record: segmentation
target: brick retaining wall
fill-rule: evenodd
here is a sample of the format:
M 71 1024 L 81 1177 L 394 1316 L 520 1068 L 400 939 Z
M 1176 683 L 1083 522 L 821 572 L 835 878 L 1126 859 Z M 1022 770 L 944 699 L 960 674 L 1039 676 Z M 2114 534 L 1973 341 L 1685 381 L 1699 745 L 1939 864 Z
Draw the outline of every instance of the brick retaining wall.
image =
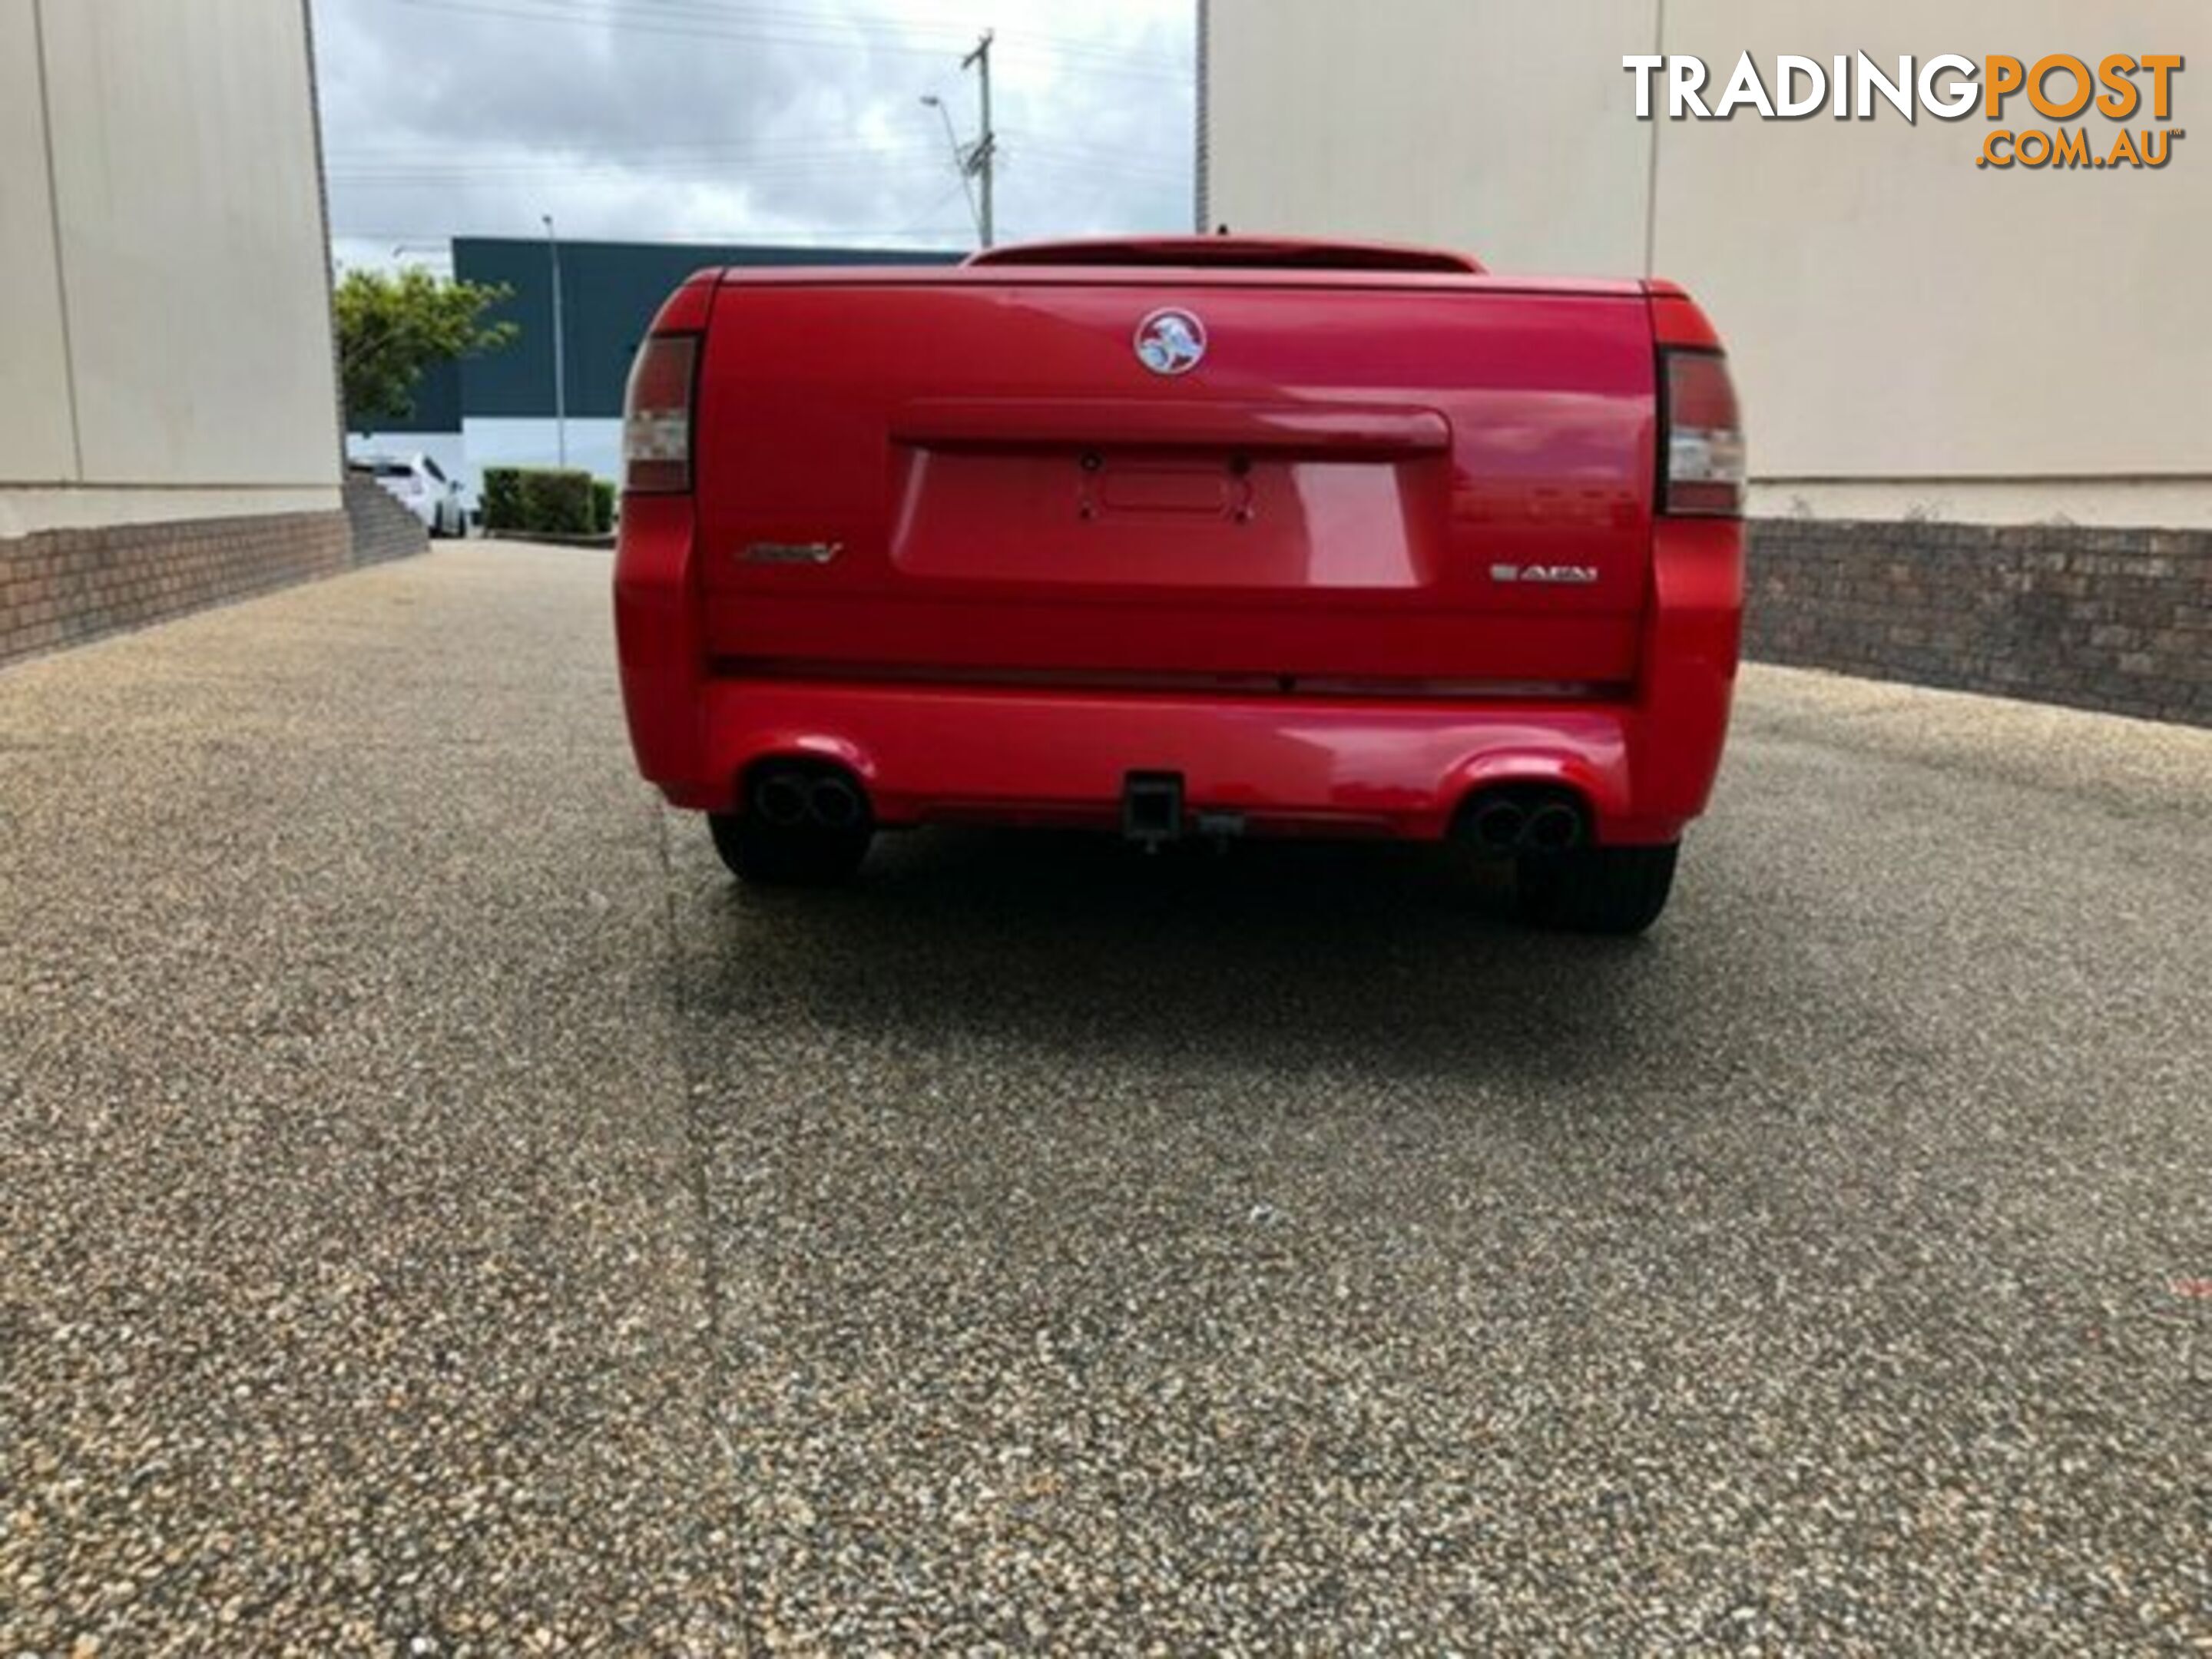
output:
M 2078 706 L 2197 725 L 2212 725 L 2212 532 L 2095 529 L 2069 526 L 1996 526 L 1934 523 L 1761 520 L 1750 525 L 1745 655 L 1757 659 Z
M 344 503 L 352 533 L 352 562 L 357 567 L 422 553 L 428 544 L 422 523 L 372 479 L 350 474 L 344 483 Z
M 294 583 L 422 550 L 426 544 L 419 523 L 370 482 L 349 479 L 346 511 L 272 514 L 43 532 L 0 541 L 0 662 L 81 642 Z M 362 489 L 377 497 L 375 503 L 359 498 Z

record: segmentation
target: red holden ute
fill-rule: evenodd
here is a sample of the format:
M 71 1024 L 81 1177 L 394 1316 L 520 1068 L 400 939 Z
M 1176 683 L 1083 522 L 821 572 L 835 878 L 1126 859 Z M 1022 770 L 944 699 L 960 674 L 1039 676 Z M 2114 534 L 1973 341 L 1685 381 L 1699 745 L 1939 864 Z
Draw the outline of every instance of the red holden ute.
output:
M 1256 834 L 1449 838 L 1513 865 L 1519 908 L 1538 924 L 1620 934 L 1646 928 L 1665 904 L 1684 828 L 1705 805 L 1723 747 L 1740 641 L 1744 452 L 1736 400 L 1716 331 L 1692 301 L 1666 282 L 1524 280 L 1430 250 L 1220 236 L 1037 244 L 985 252 L 955 267 L 737 270 L 697 273 L 666 300 L 637 355 L 629 387 L 615 601 L 622 682 L 637 763 L 672 804 L 705 811 L 720 857 L 749 881 L 827 882 L 853 872 L 878 829 L 944 822 L 1099 825 L 1144 844 Z

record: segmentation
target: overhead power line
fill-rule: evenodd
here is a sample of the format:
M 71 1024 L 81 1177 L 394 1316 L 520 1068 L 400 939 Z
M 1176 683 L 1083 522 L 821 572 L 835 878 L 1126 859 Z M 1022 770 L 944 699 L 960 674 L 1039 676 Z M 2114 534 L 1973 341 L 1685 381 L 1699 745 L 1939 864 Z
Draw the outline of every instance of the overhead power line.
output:
M 683 140 L 594 141 L 588 148 L 592 155 L 674 155 L 693 153 L 766 161 L 849 155 L 876 156 L 902 149 L 926 146 L 926 140 L 909 139 L 862 143 L 811 140 L 769 143 L 708 139 Z M 456 139 L 444 138 L 407 143 L 333 149 L 327 158 L 334 165 L 370 165 L 447 159 L 454 155 Z M 507 135 L 497 142 L 507 149 L 527 148 L 534 154 L 574 150 L 578 148 L 568 136 L 539 141 Z
M 401 3 L 452 13 L 499 17 L 535 22 L 554 22 L 678 37 L 720 39 L 799 46 L 850 46 L 858 33 L 869 50 L 934 58 L 956 49 L 923 34 L 920 27 L 896 23 L 873 27 L 842 27 L 826 20 L 813 25 L 783 23 L 764 27 L 726 19 L 738 15 L 641 7 L 635 0 L 600 8 L 580 9 L 570 0 L 403 0 Z M 1096 74 L 1181 82 L 1188 81 L 1188 71 L 1145 66 L 1147 63 L 1170 64 L 1174 59 L 1118 54 L 1100 48 L 1095 56 L 1081 44 L 1048 45 L 1044 37 L 1014 37 L 1025 56 L 1061 58 L 1067 65 Z M 901 39 L 886 38 L 894 29 Z
M 705 175 L 728 179 L 733 182 L 801 179 L 859 173 L 872 177 L 892 173 L 939 171 L 942 162 L 924 152 L 893 157 L 860 157 L 818 161 L 752 162 L 705 157 L 664 161 L 633 158 L 601 161 L 578 156 L 539 161 L 457 161 L 448 163 L 329 169 L 327 176 L 335 183 L 380 182 L 452 182 L 489 179 L 574 178 L 616 175 L 651 179 Z
M 833 246 L 843 249 L 921 240 L 938 244 L 946 253 L 958 253 L 971 230 L 966 226 L 939 225 L 890 231 L 878 227 L 811 229 L 806 231 L 774 232 L 715 230 L 686 234 L 563 238 L 564 246 L 572 249 L 592 244 L 738 247 L 750 246 Z M 540 241 L 543 231 L 426 231 L 334 228 L 331 240 L 387 243 L 477 240 Z
M 785 7 L 723 3 L 717 0 L 616 0 L 636 9 L 674 16 L 752 22 L 797 28 L 834 31 L 856 27 L 887 33 L 963 42 L 973 36 L 973 29 L 963 22 L 938 21 L 888 14 L 826 13 Z M 1170 65 L 1183 62 L 1178 54 L 1164 51 L 1116 46 L 1069 35 L 1020 30 L 1000 35 L 1058 55 L 1090 57 L 1121 62 Z M 591 0 L 538 0 L 541 3 L 575 7 L 591 4 Z
M 719 0 L 510 0 L 514 3 L 556 8 L 594 19 L 615 10 L 653 21 L 690 21 L 846 39 L 854 31 L 905 37 L 919 43 L 939 42 L 932 50 L 955 49 L 974 36 L 968 24 L 884 14 L 860 14 L 723 3 Z M 1018 30 L 1004 37 L 1048 55 L 1132 66 L 1173 69 L 1187 62 L 1180 54 L 1165 51 L 1113 46 L 1070 35 Z

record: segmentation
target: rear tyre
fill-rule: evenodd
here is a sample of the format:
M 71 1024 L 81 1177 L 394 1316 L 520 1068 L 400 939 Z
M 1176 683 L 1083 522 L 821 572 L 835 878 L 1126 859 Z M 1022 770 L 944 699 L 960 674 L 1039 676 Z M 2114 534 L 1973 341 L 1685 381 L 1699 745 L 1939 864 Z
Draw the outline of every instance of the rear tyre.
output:
M 1522 920 L 1537 927 L 1593 934 L 1632 937 L 1644 932 L 1660 916 L 1667 902 L 1677 860 L 1678 843 L 1650 846 L 1587 847 L 1565 852 L 1522 854 L 1516 862 L 1516 906 Z
M 770 824 L 755 814 L 709 813 L 708 823 L 714 845 L 724 865 L 740 879 L 758 885 L 826 886 L 848 879 L 862 864 L 872 839 L 872 828 L 864 822 L 850 828 L 831 829 L 810 823 L 789 827 Z

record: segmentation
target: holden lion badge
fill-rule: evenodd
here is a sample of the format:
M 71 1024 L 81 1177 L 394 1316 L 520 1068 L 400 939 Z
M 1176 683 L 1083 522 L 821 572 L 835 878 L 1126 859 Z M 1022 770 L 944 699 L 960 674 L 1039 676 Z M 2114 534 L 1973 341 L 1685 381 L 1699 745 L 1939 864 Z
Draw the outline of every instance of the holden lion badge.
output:
M 1169 376 L 1183 374 L 1197 366 L 1205 355 L 1207 342 L 1204 325 L 1194 313 L 1179 308 L 1164 308 L 1149 313 L 1139 324 L 1134 340 L 1134 349 L 1140 362 L 1154 374 Z

